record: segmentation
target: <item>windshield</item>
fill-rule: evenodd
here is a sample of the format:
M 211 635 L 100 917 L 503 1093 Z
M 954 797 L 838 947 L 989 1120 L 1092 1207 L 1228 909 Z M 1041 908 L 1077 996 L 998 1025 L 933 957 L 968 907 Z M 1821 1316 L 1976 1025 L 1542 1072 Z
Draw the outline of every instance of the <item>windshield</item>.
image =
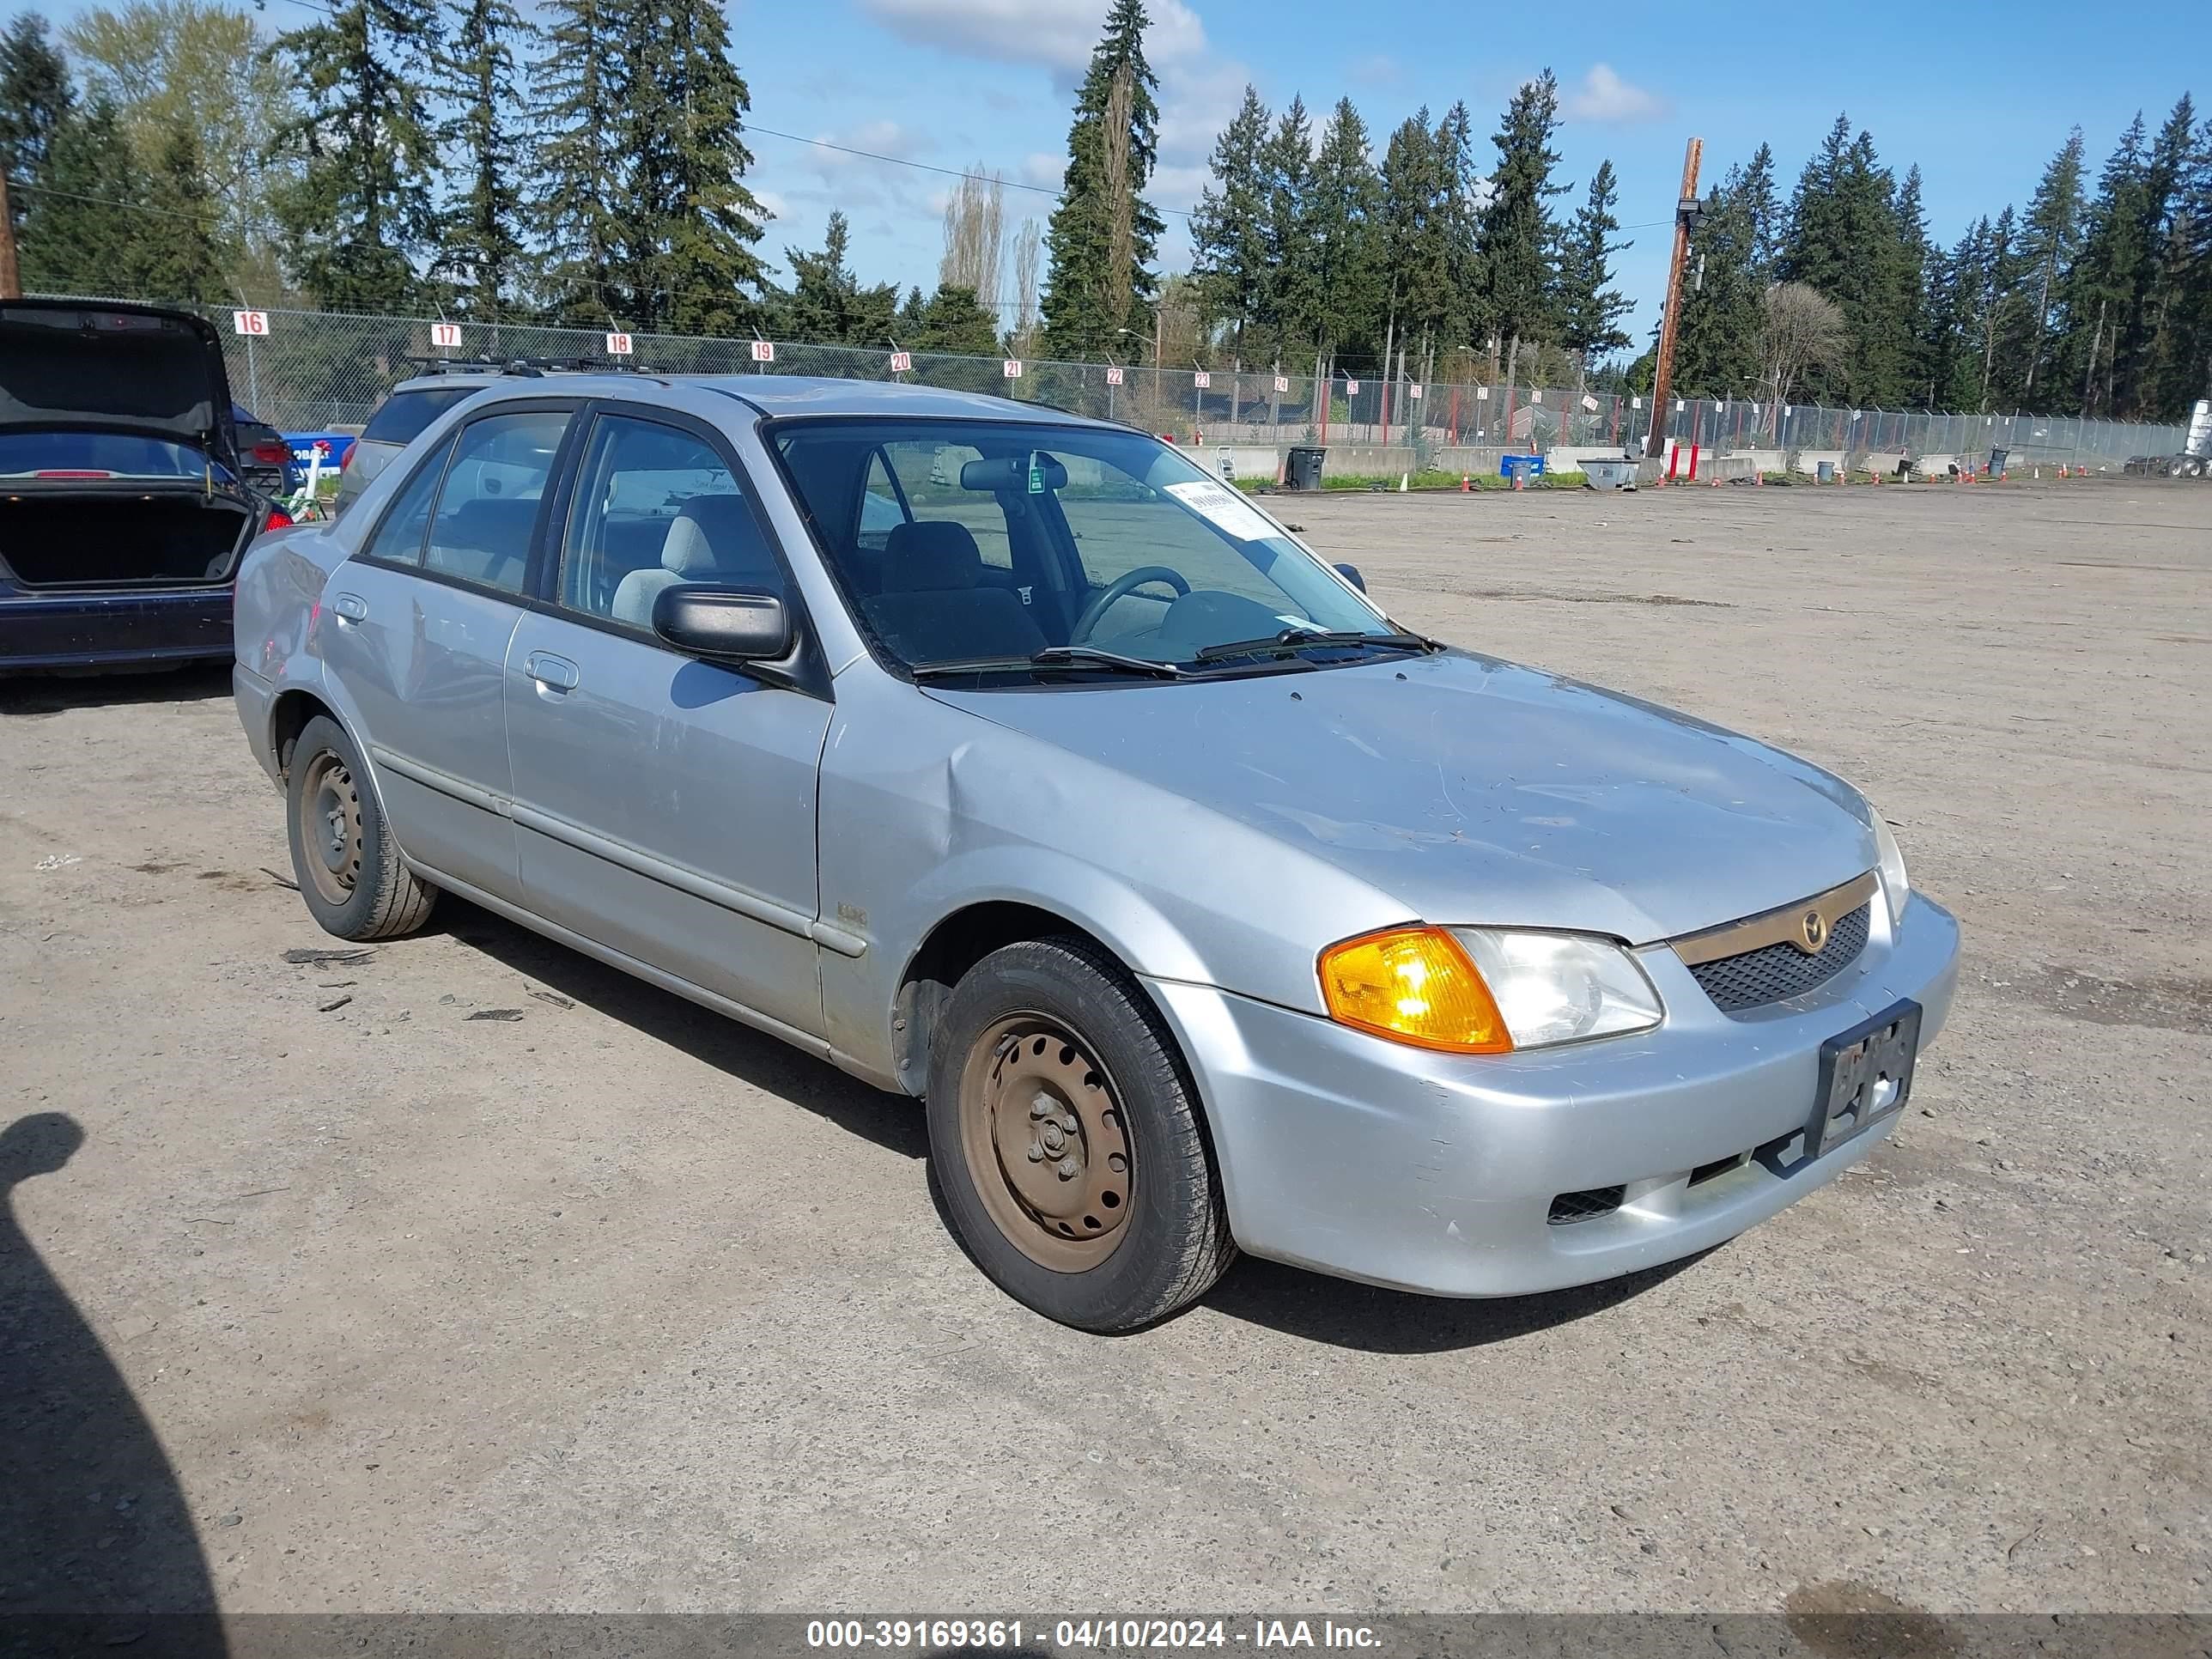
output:
M 1262 665 L 1315 666 L 1402 648 L 1405 640 L 1377 610 L 1239 495 L 1153 437 L 1120 429 L 1005 422 L 812 419 L 778 423 L 771 435 L 840 585 L 885 653 L 916 672 L 991 665 L 1008 672 L 1065 669 L 1212 672 Z
M 201 480 L 210 466 L 205 455 L 195 447 L 155 437 L 106 432 L 50 431 L 0 434 L 0 477 L 35 478 L 40 476 Z M 218 465 L 211 470 L 218 480 L 228 479 L 228 472 Z

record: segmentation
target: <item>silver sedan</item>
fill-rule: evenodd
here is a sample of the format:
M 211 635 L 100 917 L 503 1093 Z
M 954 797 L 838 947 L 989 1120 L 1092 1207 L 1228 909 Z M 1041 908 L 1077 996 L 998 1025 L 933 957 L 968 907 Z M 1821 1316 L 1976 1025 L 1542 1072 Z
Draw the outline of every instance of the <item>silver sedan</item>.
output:
M 1855 788 L 1800 759 L 1677 713 L 1419 636 L 1243 496 L 1144 434 L 975 395 L 841 380 L 613 377 L 496 386 L 434 420 L 342 520 L 263 538 L 238 583 L 236 703 L 255 754 L 284 792 L 301 895 L 322 927 L 351 940 L 407 933 L 448 890 L 925 1104 L 936 1172 L 960 1242 L 1005 1291 L 1051 1317 L 1098 1332 L 1140 1328 L 1202 1295 L 1240 1249 L 1351 1278 L 1449 1296 L 1511 1295 L 1599 1279 L 1705 1249 L 1820 1187 L 1888 1132 L 1953 997 L 1959 935 L 1952 916 L 1911 885 L 1895 839 Z

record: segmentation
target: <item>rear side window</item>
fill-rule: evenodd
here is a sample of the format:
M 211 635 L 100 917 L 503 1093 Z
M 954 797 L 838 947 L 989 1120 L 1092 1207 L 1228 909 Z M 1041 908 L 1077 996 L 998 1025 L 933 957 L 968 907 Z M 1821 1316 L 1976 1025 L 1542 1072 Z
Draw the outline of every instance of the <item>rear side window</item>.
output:
M 365 441 L 403 446 L 415 439 L 440 415 L 483 388 L 474 386 L 456 386 L 394 392 L 375 412 L 362 435 Z
M 453 447 L 450 439 L 420 466 L 398 495 L 362 552 L 365 556 L 411 565 L 419 562 L 434 499 Z

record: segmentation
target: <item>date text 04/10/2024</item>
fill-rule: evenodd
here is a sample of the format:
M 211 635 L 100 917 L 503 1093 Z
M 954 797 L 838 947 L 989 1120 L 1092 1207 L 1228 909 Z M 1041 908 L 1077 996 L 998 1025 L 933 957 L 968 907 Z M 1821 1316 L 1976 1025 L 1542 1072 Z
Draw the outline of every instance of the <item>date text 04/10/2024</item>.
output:
M 1243 1647 L 1263 1650 L 1310 1648 L 1372 1650 L 1382 1646 L 1381 1634 L 1367 1626 L 1301 1619 L 1233 1621 L 1224 1619 L 1095 1618 L 1059 1620 L 1050 1625 L 1052 1647 L 1063 1650 L 1112 1651 Z M 1042 1642 L 1047 1626 L 1039 1620 L 933 1619 L 900 1620 L 835 1619 L 809 1621 L 805 1633 L 810 1648 L 890 1650 L 968 1647 L 1016 1650 L 1022 1645 L 1025 1628 Z

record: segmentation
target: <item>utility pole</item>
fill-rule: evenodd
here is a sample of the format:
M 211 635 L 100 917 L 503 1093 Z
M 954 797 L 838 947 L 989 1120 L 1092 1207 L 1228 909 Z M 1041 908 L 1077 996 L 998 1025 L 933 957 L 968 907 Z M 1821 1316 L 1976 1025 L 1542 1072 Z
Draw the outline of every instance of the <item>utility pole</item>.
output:
M 1663 459 L 1668 416 L 1671 408 L 1671 377 L 1682 297 L 1682 283 L 1690 234 L 1700 213 L 1698 190 L 1703 139 L 1693 137 L 1688 141 L 1677 205 L 1668 287 L 1656 363 L 1651 418 L 1644 450 L 1645 457 Z
M 14 234 L 11 207 L 4 167 L 0 167 L 0 300 L 21 298 L 19 267 Z

